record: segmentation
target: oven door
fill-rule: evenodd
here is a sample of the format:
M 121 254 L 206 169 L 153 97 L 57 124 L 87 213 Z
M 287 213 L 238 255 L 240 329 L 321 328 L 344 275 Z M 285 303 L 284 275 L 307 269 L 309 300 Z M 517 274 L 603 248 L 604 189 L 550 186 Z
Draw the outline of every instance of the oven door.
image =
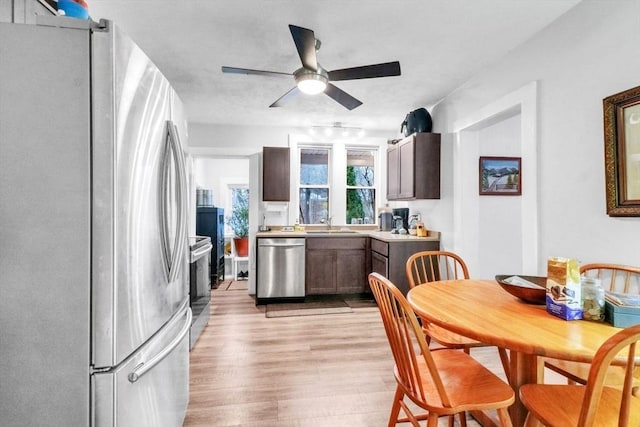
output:
M 199 244 L 192 246 L 191 250 L 190 277 L 190 302 L 193 315 L 190 340 L 190 348 L 192 348 L 208 322 L 210 315 L 211 282 L 210 269 L 212 245 L 209 238 L 199 240 Z

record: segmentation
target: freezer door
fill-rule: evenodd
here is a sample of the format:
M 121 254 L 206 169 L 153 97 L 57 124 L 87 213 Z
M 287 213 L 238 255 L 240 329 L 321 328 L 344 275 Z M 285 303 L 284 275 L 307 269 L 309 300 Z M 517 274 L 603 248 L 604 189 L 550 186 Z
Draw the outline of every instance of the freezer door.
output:
M 177 127 L 170 119 L 173 91 L 168 82 L 144 53 L 114 25 L 107 32 L 93 32 L 91 73 L 92 88 L 93 149 L 92 212 L 93 277 L 92 298 L 92 363 L 95 368 L 116 366 L 144 343 L 172 317 L 188 294 L 188 267 L 186 181 L 183 152 Z
M 91 383 L 93 392 L 92 415 L 95 427 L 122 427 L 126 426 L 147 427 L 175 427 L 182 426 L 188 403 L 189 339 L 189 331 L 192 319 L 190 310 L 185 302 L 184 309 L 161 332 L 123 364 L 108 372 L 93 374 Z

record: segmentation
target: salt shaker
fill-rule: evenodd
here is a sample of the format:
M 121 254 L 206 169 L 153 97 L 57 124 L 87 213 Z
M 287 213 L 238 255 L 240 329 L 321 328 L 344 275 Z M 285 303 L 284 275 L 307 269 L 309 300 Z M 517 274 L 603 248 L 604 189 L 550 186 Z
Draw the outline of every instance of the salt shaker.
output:
M 589 277 L 581 277 L 582 297 L 583 320 L 604 321 L 605 315 L 605 292 L 601 285 L 601 281 L 599 278 Z

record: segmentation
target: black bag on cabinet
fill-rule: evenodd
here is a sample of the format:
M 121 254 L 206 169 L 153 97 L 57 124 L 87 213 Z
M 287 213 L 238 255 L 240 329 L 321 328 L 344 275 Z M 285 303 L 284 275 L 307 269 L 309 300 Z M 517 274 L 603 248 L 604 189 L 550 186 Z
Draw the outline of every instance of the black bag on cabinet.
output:
M 430 115 L 428 111 L 424 108 L 419 108 L 407 114 L 404 120 L 401 125 L 401 134 L 403 131 L 404 136 L 408 136 L 414 133 L 419 132 L 431 132 L 432 128 L 432 120 Z

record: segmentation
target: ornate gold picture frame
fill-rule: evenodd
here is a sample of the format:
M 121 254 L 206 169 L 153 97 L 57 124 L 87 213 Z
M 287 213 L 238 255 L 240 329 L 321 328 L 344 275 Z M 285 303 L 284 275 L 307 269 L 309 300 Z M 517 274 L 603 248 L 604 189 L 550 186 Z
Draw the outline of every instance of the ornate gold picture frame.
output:
M 607 97 L 603 101 L 605 157 L 606 195 L 607 214 L 612 217 L 623 216 L 640 216 L 640 86 Z

